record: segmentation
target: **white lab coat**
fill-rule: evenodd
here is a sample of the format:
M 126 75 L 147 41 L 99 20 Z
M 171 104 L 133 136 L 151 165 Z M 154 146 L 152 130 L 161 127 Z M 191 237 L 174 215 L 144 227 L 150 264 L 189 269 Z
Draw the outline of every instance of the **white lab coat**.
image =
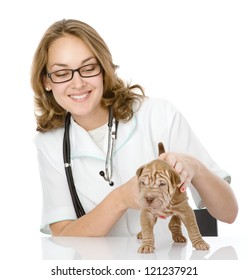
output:
M 70 135 L 71 147 L 72 169 L 77 192 L 86 213 L 92 209 L 98 204 L 115 188 L 121 185 L 134 176 L 138 167 L 158 157 L 158 150 L 157 146 L 158 142 L 163 142 L 167 151 L 190 154 L 200 160 L 211 170 L 216 174 L 229 182 L 231 177 L 214 162 L 192 131 L 186 120 L 178 110 L 169 102 L 163 99 L 145 98 L 144 102 L 134 115 L 131 120 L 125 123 L 119 122 L 117 138 L 113 158 L 113 176 L 114 186 L 112 187 L 99 175 L 99 171 L 104 170 L 105 161 L 107 149 L 108 131 L 107 124 L 103 151 L 98 147 L 86 131 L 71 119 Z M 43 205 L 41 227 L 41 231 L 45 233 L 50 233 L 49 224 L 64 220 L 72 220 L 76 219 L 75 213 L 71 199 L 64 169 L 62 151 L 63 135 L 64 129 L 62 128 L 43 133 L 38 133 L 34 141 L 37 148 L 42 188 L 43 190 Z M 139 217 L 140 211 L 129 209 L 114 226 L 109 233 L 110 236 L 126 236 L 135 235 L 140 229 Z M 199 196 L 193 187 L 190 187 L 191 195 L 197 207 L 202 207 L 201 201 Z

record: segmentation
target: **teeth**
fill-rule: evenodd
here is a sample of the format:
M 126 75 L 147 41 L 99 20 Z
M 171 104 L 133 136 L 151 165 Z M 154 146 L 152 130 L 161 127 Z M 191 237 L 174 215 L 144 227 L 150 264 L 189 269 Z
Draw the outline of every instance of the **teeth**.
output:
M 80 95 L 71 95 L 71 99 L 72 98 L 79 100 L 83 99 L 89 94 L 87 93 Z
M 79 99 L 83 99 L 84 97 L 84 95 L 79 95 L 81 96 L 74 96 L 71 98 Z

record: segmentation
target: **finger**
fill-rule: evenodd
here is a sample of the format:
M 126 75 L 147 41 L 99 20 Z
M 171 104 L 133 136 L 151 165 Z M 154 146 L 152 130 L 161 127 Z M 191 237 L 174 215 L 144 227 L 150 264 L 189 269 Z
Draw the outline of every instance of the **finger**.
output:
M 160 215 L 162 216 L 159 216 L 159 218 L 164 219 L 168 218 L 164 215 Z
M 158 158 L 161 160 L 164 160 L 165 162 L 166 156 L 168 154 L 164 153 L 161 153 L 163 154 L 160 154 Z
M 167 155 L 166 159 L 165 159 L 168 164 L 172 167 L 174 168 L 177 162 L 176 158 L 174 156 L 170 156 L 169 154 L 169 156 Z
M 175 167 L 174 167 L 177 172 L 180 173 L 182 172 L 183 167 L 181 162 L 176 162 Z
M 186 191 L 187 188 L 184 183 L 180 188 L 180 190 L 182 193 Z
M 187 176 L 187 172 L 184 170 L 180 173 L 180 177 L 181 183 L 184 183 L 185 179 L 186 181 Z
M 187 189 L 190 183 L 190 182 L 189 178 L 186 178 L 186 179 L 180 187 L 180 191 L 183 192 L 185 192 Z

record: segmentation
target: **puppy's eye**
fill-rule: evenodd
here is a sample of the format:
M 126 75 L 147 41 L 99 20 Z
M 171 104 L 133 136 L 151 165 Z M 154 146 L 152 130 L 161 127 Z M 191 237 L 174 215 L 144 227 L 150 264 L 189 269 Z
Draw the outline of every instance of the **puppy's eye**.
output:
M 145 179 L 144 181 L 140 181 L 140 186 L 146 187 L 150 185 L 148 183 Z
M 159 185 L 160 187 L 168 185 L 165 183 L 167 182 L 159 182 Z

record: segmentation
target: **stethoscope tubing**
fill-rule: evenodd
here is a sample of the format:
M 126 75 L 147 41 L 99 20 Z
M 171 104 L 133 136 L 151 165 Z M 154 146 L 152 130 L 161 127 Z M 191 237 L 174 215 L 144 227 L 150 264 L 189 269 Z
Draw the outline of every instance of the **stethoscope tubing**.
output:
M 110 180 L 112 179 L 113 171 L 113 153 L 116 137 L 117 139 L 117 131 L 118 121 L 116 121 L 113 115 L 113 110 L 111 106 L 109 108 L 108 128 L 108 145 L 107 154 L 105 162 L 105 172 L 103 171 L 100 172 L 100 175 L 107 181 L 108 181 L 110 186 L 112 186 L 115 184 Z
M 85 211 L 83 207 L 77 194 L 76 188 L 74 182 L 72 170 L 71 165 L 70 140 L 70 123 L 71 115 L 68 111 L 65 118 L 65 123 L 63 143 L 63 154 L 64 166 L 67 180 L 72 200 L 75 211 L 78 219 L 79 218 L 84 215 L 85 215 Z M 99 174 L 104 178 L 104 180 L 108 181 L 110 186 L 112 186 L 115 184 L 111 181 L 113 172 L 113 153 L 115 141 L 117 136 L 118 121 L 114 120 L 112 107 L 110 105 L 109 109 L 108 128 L 109 129 L 108 134 L 108 147 L 106 159 L 105 164 L 105 172 L 101 170 Z
M 64 136 L 63 141 L 63 152 L 64 166 L 68 184 L 73 204 L 77 217 L 78 218 L 86 214 L 77 194 L 76 189 L 74 182 L 71 166 L 70 153 L 70 140 L 69 133 L 71 113 L 70 115 L 69 111 L 66 115 L 65 124 Z

